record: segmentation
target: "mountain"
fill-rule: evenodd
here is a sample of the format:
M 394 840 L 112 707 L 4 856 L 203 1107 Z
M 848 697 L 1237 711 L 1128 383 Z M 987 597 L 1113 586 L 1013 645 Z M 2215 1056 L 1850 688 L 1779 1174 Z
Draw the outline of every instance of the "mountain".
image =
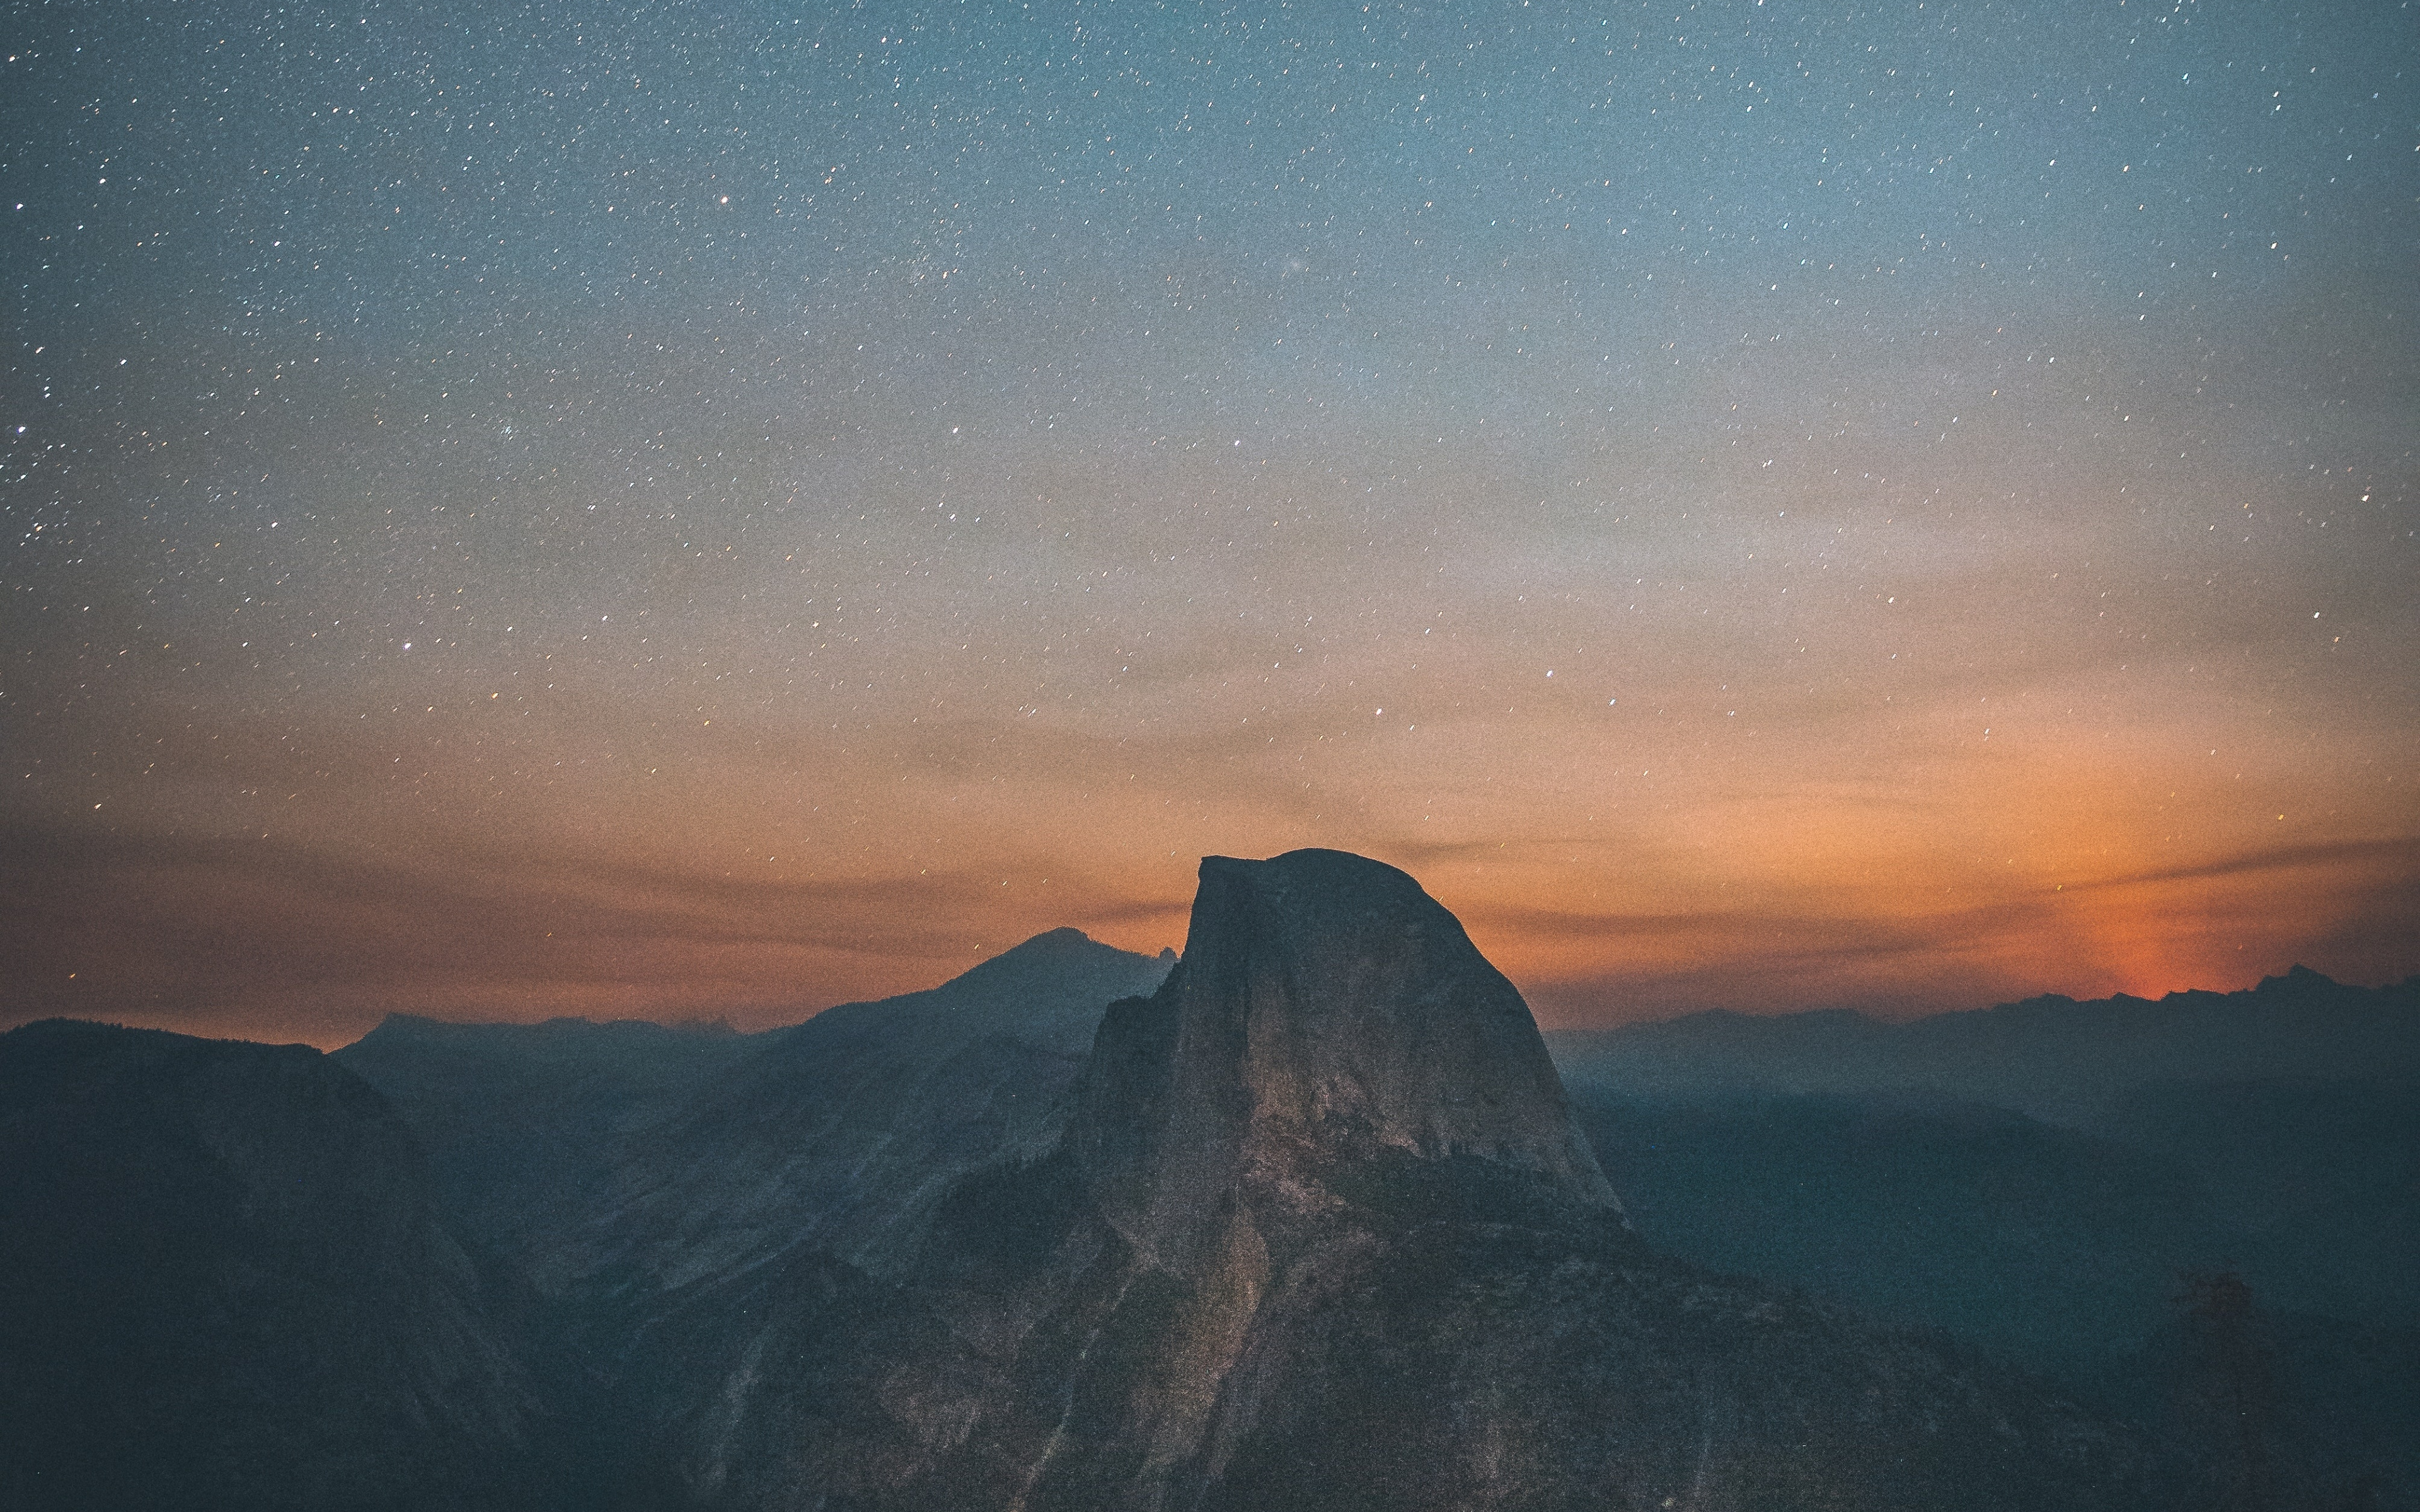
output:
M 2372 1325 L 2420 1331 L 2420 1088 L 2367 1082 L 2276 1077 L 2235 1082 L 2153 1083 L 2128 1093 L 2089 1127 L 2092 1135 L 2164 1164 L 2203 1191 L 2226 1239 L 2222 1255 L 2272 1305 Z
M 2301 971 L 2245 994 L 2027 1004 L 1896 1027 L 1843 1015 L 1692 1021 L 1546 1043 L 1517 993 L 1408 875 L 1359 856 L 1307 850 L 1266 860 L 1204 859 L 1184 958 L 1136 956 L 1056 930 L 942 985 L 753 1037 L 640 1024 L 448 1025 L 399 1016 L 335 1057 L 78 1025 L 33 1025 L 0 1042 L 0 1504 L 254 1505 L 1222 1512 L 1266 1508 L 2161 1508 L 2206 1505 L 2416 1506 L 2411 1339 L 2420 1093 L 2408 991 L 2345 988 Z
M 1893 1026 L 1838 1011 L 1758 1019 L 1720 1013 L 1551 1041 L 1583 1121 L 1648 1242 L 1692 1262 L 1800 1288 L 1897 1322 L 1936 1327 L 2149 1427 L 2158 1442 L 2214 1465 L 2211 1410 L 2178 1405 L 2213 1393 L 2211 1359 L 2223 1354 L 2257 1378 L 2261 1472 L 2318 1505 L 2420 1507 L 2420 1356 L 2397 1347 L 2420 1324 L 2420 1019 L 2413 988 L 2348 988 L 2300 967 L 2247 992 L 2080 1003 L 2051 997 Z M 2193 1350 L 2192 1299 L 2215 1277 L 2239 1288 L 2257 1319 L 2233 1344 Z
M 1622 1100 L 1585 1083 L 1574 1092 L 1581 1119 L 1621 1188 L 1637 1228 L 1655 1247 L 1709 1268 L 1805 1288 L 1900 1325 L 1934 1327 L 2035 1369 L 2088 1379 L 2129 1352 L 2168 1319 L 2180 1274 L 2231 1258 L 2230 1237 L 2204 1186 L 2167 1162 L 2089 1134 L 2040 1122 L 2009 1110 L 1903 1094 L 1704 1097 L 1688 1101 Z
M 2300 966 L 2239 993 L 2178 992 L 2154 1001 L 2123 995 L 2084 1003 L 2055 994 L 1974 1011 L 1941 1014 L 1892 1026 L 1843 1010 L 1759 1017 L 1716 1011 L 1598 1031 L 1561 1031 L 1548 1040 L 1562 1075 L 1634 1097 L 1688 1097 L 1701 1092 L 1816 1094 L 1911 1091 L 2010 1108 L 2058 1123 L 2087 1123 L 2133 1088 L 2154 1082 L 2206 1082 L 2290 1076 L 2420 1086 L 2420 979 L 2376 990 L 2349 986 Z
M 799 1243 L 852 1254 L 928 1209 L 938 1183 L 1043 1140 L 1108 1001 L 1157 985 L 1175 957 L 1133 955 L 1062 928 L 1043 933 L 932 990 L 829 1009 L 799 1026 L 747 1036 L 714 1027 L 558 1019 L 536 1025 L 454 1024 L 397 1013 L 333 1057 L 386 1094 L 429 1149 L 443 1198 L 467 1233 L 513 1260 L 549 1295 L 581 1292 L 604 1272 L 642 1293 L 719 1270 L 743 1268 Z
M 1053 1138 L 955 1178 L 916 1236 L 865 1266 L 810 1245 L 678 1274 L 638 1332 L 619 1433 L 638 1445 L 628 1505 L 1202 1509 L 1847 1505 L 1938 1509 L 2141 1505 L 2141 1458 L 2133 1442 L 2019 1376 L 1863 1323 L 1848 1312 L 1658 1257 L 1628 1230 L 1520 996 L 1407 875 L 1342 852 L 1301 851 L 1266 861 L 1205 859 L 1185 956 L 1153 995 L 1109 1006 Z
M 605 1202 L 626 1138 L 657 1123 L 761 1048 L 768 1038 L 627 1020 L 601 1024 L 564 1017 L 535 1025 L 453 1023 L 399 1013 L 330 1057 L 385 1095 L 427 1152 L 442 1206 L 463 1237 L 546 1278 L 562 1232 L 580 1226 Z
M 1175 960 L 1120 951 L 1070 928 L 1048 931 L 932 990 L 827 1010 L 798 1026 L 770 1035 L 620 1149 L 616 1175 L 592 1224 L 566 1240 L 571 1266 L 601 1285 L 644 1296 L 747 1271 L 791 1251 L 813 1251 L 879 1272 L 898 1264 L 951 1184 L 974 1170 L 1047 1149 L 1068 1112 L 1064 1099 L 1110 1000 L 1157 987 Z
M 375 1090 L 311 1048 L 218 1041 L 85 1023 L 44 1021 L 0 1035 L 0 1503 L 11 1507 L 359 1508 L 516 1507 L 542 1504 L 549 1433 L 518 1338 L 510 1282 L 477 1268 L 440 1224 L 426 1165 L 409 1132 Z
M 1655 1248 L 1706 1267 L 1794 1288 L 1894 1323 L 1940 1329 L 1970 1348 L 2045 1375 L 2102 1412 L 2147 1425 L 2154 1442 L 2215 1475 L 2226 1444 L 2257 1436 L 2251 1465 L 2302 1500 L 2209 1497 L 2202 1504 L 2420 1508 L 2420 1355 L 2412 1320 L 2420 1294 L 2420 1095 L 2370 1084 L 2289 1082 L 2155 1083 L 2086 1130 L 2047 1123 L 2011 1110 L 1912 1093 L 1781 1095 L 1746 1091 L 1634 1099 L 1582 1083 L 1574 1101 L 1641 1237 Z M 2216 1337 L 2197 1301 L 2223 1277 L 2248 1316 Z M 2240 1392 L 2260 1411 L 2227 1433 L 2213 1402 Z
M 1270 1234 L 1334 1208 L 1340 1189 L 1426 1180 L 1447 1172 L 1555 1211 L 1620 1212 L 1590 1146 L 1572 1123 L 1562 1088 L 1520 994 L 1472 948 L 1457 921 L 1404 873 L 1344 853 L 1310 850 L 1269 862 L 1204 859 L 1184 962 L 1156 997 L 1115 1005 L 1104 1021 L 1081 1086 L 1068 1149 L 1120 1236 L 1160 1266 L 1181 1269 L 1223 1242 L 1265 1246 Z M 1240 1202 L 1250 1214 L 1249 1241 L 1218 1237 L 1234 1220 L 1221 1206 Z

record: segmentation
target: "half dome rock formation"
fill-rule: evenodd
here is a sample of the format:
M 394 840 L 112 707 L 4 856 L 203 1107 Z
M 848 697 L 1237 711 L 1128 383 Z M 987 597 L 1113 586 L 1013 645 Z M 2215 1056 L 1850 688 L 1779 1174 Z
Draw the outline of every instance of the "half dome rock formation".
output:
M 1473 947 L 1461 923 L 1400 870 L 1342 852 L 1306 849 L 1262 862 L 1206 856 L 1182 961 L 1155 996 L 1110 1005 L 1081 1083 L 1067 1146 L 1104 1219 L 1152 1265 L 1179 1273 L 1248 1239 L 1256 1254 L 1276 1239 L 1301 1249 L 1324 1235 L 1415 1215 L 1516 1214 L 1564 1219 L 1619 1218 L 1619 1206 L 1572 1114 L 1521 993 Z
M 2022 1378 L 1965 1363 L 1803 1298 L 1712 1276 L 1652 1254 L 1627 1229 L 1516 991 L 1472 949 L 1457 922 L 1400 871 L 1339 852 L 1300 851 L 1267 861 L 1205 860 L 1185 955 L 1155 995 L 1109 1006 L 1053 1147 L 1014 1149 L 954 1179 L 909 1256 L 872 1272 L 806 1251 L 667 1295 L 628 1379 L 649 1383 L 631 1416 L 652 1470 L 637 1505 L 1236 1512 L 1287 1509 L 1857 1507 L 1932 1512 L 2143 1505 L 2130 1442 Z
M 1400 870 L 1338 851 L 1303 850 L 1264 861 L 1205 857 L 1183 961 L 1156 997 L 1114 1005 L 1100 1029 L 1070 1143 L 1108 1217 L 1125 1238 L 1166 1264 L 1199 1252 L 1229 1201 L 1242 1200 L 1263 1219 L 1303 1223 L 1350 1205 L 1342 1194 L 1390 1179 L 1418 1187 L 1455 1178 L 1515 1189 L 1526 1202 L 1584 1212 L 1619 1211 L 1587 1140 L 1575 1129 L 1560 1082 L 1520 993 L 1476 950 L 1457 920 Z
M 1413 1231 L 1513 1223 L 1626 1250 L 1618 1204 L 1571 1112 L 1534 1022 L 1518 991 L 1476 950 L 1457 920 L 1400 870 L 1342 852 L 1302 849 L 1270 860 L 1203 859 L 1184 957 L 1155 996 L 1110 1005 L 1094 1044 L 1062 1153 L 1092 1210 L 1063 1254 L 1099 1256 L 1067 1294 L 1114 1297 L 1078 1351 L 1078 1367 L 1019 1496 L 1020 1504 L 1185 1506 L 1225 1480 L 1250 1444 L 1291 1429 L 1301 1384 L 1321 1374 L 1334 1319 L 1350 1313 Z

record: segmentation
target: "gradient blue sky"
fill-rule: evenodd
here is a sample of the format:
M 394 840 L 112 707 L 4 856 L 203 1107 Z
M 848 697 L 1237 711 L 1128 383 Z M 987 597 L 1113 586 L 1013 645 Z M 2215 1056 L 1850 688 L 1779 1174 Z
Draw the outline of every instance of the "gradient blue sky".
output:
M 0 64 L 0 255 L 8 281 L 0 493 L 0 754 L 7 756 L 0 1023 L 56 1012 L 334 1044 L 395 1008 L 465 1017 L 724 1013 L 752 1026 L 935 980 L 1062 923 L 1139 949 L 1178 943 L 1197 856 L 1332 844 L 1412 870 L 1557 1024 L 1844 1003 L 1899 1013 L 2030 994 L 2242 986 L 2295 960 L 2366 982 L 2420 971 L 2419 16 L 2409 4 L 1730 3 L 1674 6 L 18 5 Z

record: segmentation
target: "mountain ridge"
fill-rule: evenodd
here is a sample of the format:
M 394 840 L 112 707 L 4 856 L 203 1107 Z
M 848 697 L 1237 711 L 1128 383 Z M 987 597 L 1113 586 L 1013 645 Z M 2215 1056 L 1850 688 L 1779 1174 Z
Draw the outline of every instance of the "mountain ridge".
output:
M 1759 1016 L 1716 1010 L 1607 1029 L 1553 1031 L 1545 1039 L 1564 1076 L 1640 1096 L 1691 1095 L 1716 1088 L 1793 1094 L 1923 1091 L 2011 1107 L 2052 1121 L 2079 1126 L 2104 1113 L 2133 1087 L 2155 1081 L 2219 1081 L 2297 1074 L 2366 1081 L 2420 1082 L 2420 980 L 2377 988 L 2347 986 L 2300 965 L 2237 993 L 2181 990 L 2154 1000 L 2123 995 L 2081 1002 L 2056 994 L 1891 1024 L 1845 1009 Z
M 1158 1512 L 1857 1506 L 1888 1512 L 2134 1509 L 2177 1483 L 2170 1451 L 2017 1368 L 1825 1300 L 1671 1257 L 1633 1228 L 1607 1170 L 1655 1175 L 1657 1223 L 1696 1172 L 1590 1143 L 1696 1127 L 1739 1141 L 1738 1120 L 1602 1100 L 1609 1084 L 1565 1080 L 1520 995 L 1411 876 L 1347 852 L 1300 851 L 1264 860 L 1205 857 L 1184 955 L 1137 956 L 1054 929 L 939 986 L 751 1037 L 626 1022 L 473 1026 L 399 1016 L 334 1056 L 273 1053 L 389 1086 L 383 1118 L 428 1122 L 438 1194 L 460 1200 L 535 1310 L 546 1369 L 515 1375 L 582 1437 L 531 1504 L 649 1511 L 826 1505 L 865 1512 Z M 1921 1203 L 2046 1148 L 2085 1172 L 2100 1146 L 1920 1091 L 1855 1106 L 1796 1103 L 1776 1116 L 1773 1136 L 1816 1164 L 1922 1137 L 1961 1163 L 1922 1171 Z M 1667 1090 L 1730 1073 L 1702 1041 L 1751 1070 L 1807 1068 L 1728 1017 L 1668 1033 Z M 2301 1194 L 2284 1158 L 2255 1173 L 2304 1214 L 2351 1210 L 2395 1173 Z M 2367 1423 L 2304 1457 L 2338 1482 L 2396 1438 Z M 2310 1150 L 2340 1138 L 2296 1083 L 2272 1092 L 2264 1128 L 2304 1128 Z M 2309 973 L 2253 1003 L 2261 1023 L 2293 1003 L 2375 1029 Z M 2226 1117 L 2215 1082 L 2193 1096 L 2113 1103 L 2119 1122 Z M 2047 996 L 1998 1017 L 1995 1055 L 2078 1009 Z M 1782 1028 L 1784 1037 L 1892 1036 L 1899 1027 L 1833 1013 Z M 2370 1145 L 2392 1149 L 2400 1102 L 2356 1108 Z M 2164 1349 L 2208 1376 L 2195 1334 Z
M 2140 1451 L 2054 1396 L 1812 1303 L 1655 1257 L 1625 1228 L 1520 997 L 1408 876 L 1343 853 L 1293 853 L 1264 862 L 1206 859 L 1185 958 L 1154 995 L 1108 1008 L 1056 1143 L 958 1179 L 906 1266 L 876 1275 L 799 1248 L 730 1279 L 669 1292 L 649 1338 L 687 1341 L 646 1372 L 690 1372 L 637 1411 L 664 1504 L 755 1509 L 830 1498 L 864 1508 L 1181 1509 L 1527 1507 L 1798 1504 L 1829 1497 L 1884 1509 L 2132 1505 Z M 1481 1064 L 1400 1065 L 1401 1041 L 1465 1045 Z

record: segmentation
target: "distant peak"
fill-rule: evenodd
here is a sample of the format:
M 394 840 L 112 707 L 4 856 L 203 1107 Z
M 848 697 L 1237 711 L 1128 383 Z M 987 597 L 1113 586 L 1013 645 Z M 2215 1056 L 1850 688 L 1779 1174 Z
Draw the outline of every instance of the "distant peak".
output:
M 949 995 L 1007 994 L 1090 999 L 1094 1004 L 1155 987 L 1167 968 L 1151 956 L 1124 950 L 1092 938 L 1078 928 L 1062 927 L 1041 933 L 981 963 L 935 990 Z
M 426 1015 L 398 1011 L 389 1011 L 356 1044 L 375 1039 L 382 1043 L 394 1041 L 421 1039 L 443 1033 L 454 1026 L 446 1021 Z
M 2284 975 L 2263 978 L 2256 991 L 2268 992 L 2337 986 L 2334 980 L 2301 964 L 2294 964 Z
M 1060 950 L 1098 944 L 1078 928 L 1062 926 L 1047 931 L 1031 937 L 1003 954 L 1032 950 Z
M 1096 957 L 1105 959 L 1126 954 L 1094 939 L 1076 927 L 1060 927 L 1038 933 L 980 963 L 967 974 L 995 974 L 1031 969 L 1054 969 L 1064 964 Z

